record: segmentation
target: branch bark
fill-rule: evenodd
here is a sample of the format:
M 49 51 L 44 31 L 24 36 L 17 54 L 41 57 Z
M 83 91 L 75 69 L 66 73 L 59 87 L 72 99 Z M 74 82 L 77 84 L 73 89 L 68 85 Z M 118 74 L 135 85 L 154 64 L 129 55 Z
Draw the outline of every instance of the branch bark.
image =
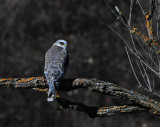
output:
M 107 95 L 115 96 L 120 98 L 127 99 L 133 103 L 132 105 L 113 106 L 107 107 L 97 107 L 87 106 L 81 103 L 72 102 L 60 97 L 58 94 L 56 98 L 58 100 L 57 101 L 60 105 L 61 106 L 57 109 L 59 110 L 71 108 L 72 109 L 84 112 L 90 116 L 91 117 L 96 117 L 109 116 L 121 114 L 125 114 L 139 112 L 149 112 L 158 117 L 160 116 L 160 103 L 144 95 L 138 93 L 138 92 L 121 87 L 116 85 L 112 83 L 102 81 L 95 79 L 83 79 L 79 78 L 74 80 L 70 79 L 63 79 L 61 84 L 59 88 L 57 89 L 60 91 L 67 91 L 80 88 L 86 88 L 90 91 L 98 92 Z M 43 77 L 20 78 L 10 78 L 0 79 L 0 87 L 11 88 L 25 88 L 32 89 L 40 91 L 48 92 L 48 86 L 45 77 L 41 76 Z

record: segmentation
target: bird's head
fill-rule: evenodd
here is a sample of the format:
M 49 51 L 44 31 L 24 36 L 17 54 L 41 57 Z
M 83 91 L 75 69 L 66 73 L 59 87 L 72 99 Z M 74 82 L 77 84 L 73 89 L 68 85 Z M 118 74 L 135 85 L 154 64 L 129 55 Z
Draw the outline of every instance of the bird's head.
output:
M 63 40 L 58 40 L 52 45 L 55 45 L 59 46 L 63 48 L 66 48 L 67 46 L 67 41 Z

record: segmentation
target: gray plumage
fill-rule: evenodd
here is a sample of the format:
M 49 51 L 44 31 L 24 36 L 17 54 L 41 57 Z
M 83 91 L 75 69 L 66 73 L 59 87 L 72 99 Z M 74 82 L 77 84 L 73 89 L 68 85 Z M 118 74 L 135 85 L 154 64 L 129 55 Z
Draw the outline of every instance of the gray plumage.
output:
M 55 42 L 52 46 L 46 53 L 45 58 L 45 62 L 44 73 L 48 83 L 49 87 L 48 98 L 47 100 L 49 101 L 53 101 L 55 98 L 56 93 L 55 91 L 55 87 L 59 87 L 58 86 L 60 82 L 60 81 L 64 75 L 67 68 L 68 62 L 68 57 L 66 48 L 67 46 L 67 42 L 64 40 L 59 40 Z

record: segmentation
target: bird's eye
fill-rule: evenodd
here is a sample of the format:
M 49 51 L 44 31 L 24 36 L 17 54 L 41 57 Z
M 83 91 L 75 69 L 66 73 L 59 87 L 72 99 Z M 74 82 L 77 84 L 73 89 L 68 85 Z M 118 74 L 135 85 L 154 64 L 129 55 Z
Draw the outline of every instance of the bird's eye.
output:
M 58 42 L 61 44 L 59 45 L 64 45 L 64 43 L 62 42 Z

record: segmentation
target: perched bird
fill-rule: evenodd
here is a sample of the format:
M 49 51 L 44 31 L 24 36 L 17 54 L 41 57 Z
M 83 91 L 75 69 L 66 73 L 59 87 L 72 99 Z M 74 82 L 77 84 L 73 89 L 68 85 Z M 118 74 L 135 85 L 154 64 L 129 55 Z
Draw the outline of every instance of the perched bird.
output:
M 66 72 L 69 61 L 68 57 L 67 48 L 66 50 L 67 46 L 67 42 L 64 40 L 57 40 L 52 46 L 46 53 L 45 58 L 45 62 L 44 73 L 48 83 L 49 86 L 48 99 L 46 100 L 50 101 L 54 101 L 54 100 L 56 96 L 55 87 L 56 89 L 59 85 L 61 80 L 65 73 Z

